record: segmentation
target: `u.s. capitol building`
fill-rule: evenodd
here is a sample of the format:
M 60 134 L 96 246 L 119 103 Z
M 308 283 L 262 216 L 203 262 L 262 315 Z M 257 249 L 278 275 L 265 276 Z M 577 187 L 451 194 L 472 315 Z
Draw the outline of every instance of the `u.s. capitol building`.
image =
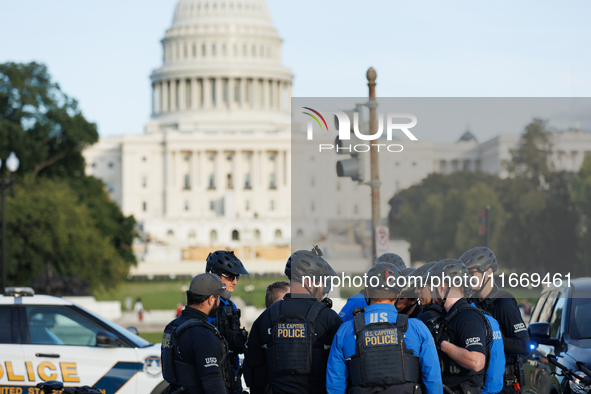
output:
M 291 179 L 292 169 L 290 119 L 292 72 L 281 64 L 281 40 L 272 23 L 266 2 L 262 0 L 178 0 L 172 23 L 162 40 L 163 65 L 151 73 L 152 99 L 152 114 L 145 127 L 145 133 L 103 138 L 84 152 L 88 173 L 104 180 L 111 197 L 126 215 L 134 215 L 146 236 L 172 245 L 193 246 L 289 245 L 293 238 L 314 239 L 325 225 L 291 229 L 292 204 L 299 217 L 308 216 L 303 211 L 308 211 L 311 218 L 338 217 L 345 219 L 367 219 L 371 217 L 370 204 L 350 203 L 352 194 L 368 195 L 369 188 L 346 179 L 322 179 L 314 174 L 320 164 L 313 159 L 297 164 L 309 167 L 299 179 Z M 382 185 L 382 218 L 388 215 L 388 201 L 396 191 L 416 183 L 432 172 L 448 173 L 461 170 L 481 170 L 502 175 L 502 162 L 510 157 L 509 151 L 518 145 L 519 135 L 501 135 L 480 145 L 469 131 L 455 143 L 439 144 L 424 140 L 412 146 L 412 160 L 401 160 L 400 156 L 390 155 L 380 163 L 381 174 L 389 174 L 388 182 Z M 575 130 L 559 134 L 556 145 L 558 168 L 578 170 L 587 151 L 591 151 L 591 134 Z M 301 186 L 310 191 L 292 202 L 292 188 Z M 340 158 L 333 154 L 321 167 L 332 166 Z

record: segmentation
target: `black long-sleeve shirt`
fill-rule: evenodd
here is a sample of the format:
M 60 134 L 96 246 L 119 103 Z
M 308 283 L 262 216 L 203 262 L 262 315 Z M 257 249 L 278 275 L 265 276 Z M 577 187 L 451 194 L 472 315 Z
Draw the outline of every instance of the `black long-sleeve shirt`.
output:
M 183 361 L 190 363 L 195 364 L 197 377 L 200 382 L 200 386 L 187 388 L 186 393 L 197 394 L 218 394 L 227 392 L 222 376 L 220 364 L 222 357 L 219 340 L 213 332 L 205 327 L 195 326 L 187 329 L 182 333 L 179 339 L 178 344 L 180 355 Z M 199 319 L 207 322 L 208 316 L 204 313 L 196 309 L 190 307 L 186 307 L 178 319 L 178 326 L 191 319 Z M 171 392 L 179 388 L 171 384 Z
M 474 299 L 476 306 L 490 313 L 499 323 L 503 339 L 505 354 L 510 355 L 522 355 L 527 356 L 530 352 L 530 340 L 527 329 L 515 300 L 508 292 L 501 290 L 495 285 L 488 297 L 483 300 Z

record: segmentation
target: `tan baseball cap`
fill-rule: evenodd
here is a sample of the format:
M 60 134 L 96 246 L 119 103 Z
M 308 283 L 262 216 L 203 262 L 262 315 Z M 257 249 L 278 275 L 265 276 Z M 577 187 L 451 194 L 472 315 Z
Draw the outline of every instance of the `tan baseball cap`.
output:
M 226 289 L 226 284 L 221 281 L 220 277 L 214 274 L 210 273 L 206 273 L 195 276 L 191 282 L 189 290 L 193 293 L 200 295 L 209 296 L 219 296 L 226 300 L 230 299 L 231 295 Z

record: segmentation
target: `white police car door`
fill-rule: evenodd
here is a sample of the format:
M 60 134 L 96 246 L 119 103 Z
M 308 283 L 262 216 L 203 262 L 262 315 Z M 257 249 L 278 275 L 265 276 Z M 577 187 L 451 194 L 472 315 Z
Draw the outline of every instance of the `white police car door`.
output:
M 24 360 L 23 347 L 20 343 L 20 333 L 18 329 L 18 311 L 16 306 L 10 305 L 0 305 L 0 392 L 4 391 L 3 388 L 16 386 L 21 384 L 17 373 L 15 375 L 15 369 L 21 369 L 24 365 Z
M 22 368 L 19 372 L 27 381 L 35 384 L 42 381 L 53 380 L 63 381 L 66 386 L 80 386 L 84 385 L 95 386 L 106 394 L 135 394 L 137 382 L 132 376 L 143 370 L 143 363 L 138 362 L 137 354 L 134 348 L 126 347 L 97 347 L 97 333 L 104 331 L 103 327 L 67 306 L 55 305 L 23 305 L 26 336 L 23 340 L 24 358 L 30 367 Z

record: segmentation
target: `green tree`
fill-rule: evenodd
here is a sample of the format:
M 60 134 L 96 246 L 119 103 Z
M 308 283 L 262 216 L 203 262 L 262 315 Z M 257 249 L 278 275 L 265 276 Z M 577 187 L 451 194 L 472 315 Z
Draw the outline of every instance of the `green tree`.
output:
M 496 182 L 497 178 L 491 175 L 480 172 L 469 172 L 463 171 L 447 175 L 439 174 L 431 174 L 420 183 L 404 190 L 400 194 L 405 202 L 401 208 L 403 213 L 401 226 L 402 234 L 411 244 L 410 252 L 415 260 L 429 261 L 444 258 L 459 257 L 456 245 L 456 235 L 460 218 L 465 214 L 466 195 L 473 186 L 480 184 L 488 185 Z M 477 223 L 476 211 L 485 207 L 483 205 L 474 212 L 474 222 Z
M 78 108 L 77 101 L 70 98 L 61 91 L 58 84 L 53 82 L 44 65 L 32 62 L 28 64 L 8 63 L 0 64 L 0 155 L 5 158 L 12 149 L 21 160 L 18 172 L 22 174 L 29 173 L 35 176 L 39 174 L 66 176 L 81 176 L 84 172 L 84 160 L 81 152 L 86 147 L 98 141 L 98 132 L 95 124 L 87 121 Z
M 76 193 L 65 180 L 53 179 L 33 179 L 29 175 L 15 187 L 15 197 L 7 200 L 7 246 L 7 273 L 13 284 L 30 284 L 50 266 L 57 275 L 64 277 L 79 278 L 92 289 L 103 289 L 113 287 L 125 277 L 129 265 L 119 254 L 108 238 L 101 233 L 88 207 L 78 201 Z M 66 293 L 76 293 L 75 289 L 66 289 Z
M 125 217 L 117 205 L 109 199 L 102 181 L 84 174 L 85 165 L 82 150 L 99 140 L 96 124 L 86 121 L 76 101 L 62 92 L 58 84 L 53 82 L 45 66 L 34 62 L 28 64 L 6 63 L 0 65 L 0 157 L 7 157 L 9 151 L 15 151 L 21 162 L 17 174 L 21 197 L 32 203 L 28 216 L 48 225 L 41 234 L 26 227 L 27 221 L 17 221 L 12 224 L 15 237 L 10 241 L 22 246 L 32 244 L 38 252 L 29 254 L 19 249 L 12 252 L 18 264 L 9 277 L 9 282 L 23 285 L 23 281 L 41 275 L 48 275 L 53 272 L 58 275 L 81 278 L 91 288 L 99 287 L 97 280 L 105 280 L 105 286 L 112 286 L 125 277 L 130 266 L 137 263 L 131 248 L 134 236 L 135 219 L 131 216 Z M 84 228 L 72 226 L 78 233 L 64 232 L 65 227 L 51 226 L 51 221 L 44 221 L 45 216 L 37 216 L 32 210 L 43 209 L 43 204 L 50 205 L 60 215 L 55 220 L 66 218 L 73 223 L 76 216 L 86 224 Z M 86 261 L 93 262 L 97 279 L 87 277 Z M 66 199 L 61 193 L 55 193 L 55 184 L 71 193 Z M 39 200 L 30 200 L 25 197 L 30 190 L 35 192 Z M 41 247 L 48 239 L 53 243 L 49 249 Z M 43 188 L 47 189 L 47 202 L 41 198 Z M 17 215 L 16 211 L 8 210 L 8 217 Z M 77 242 L 65 242 L 64 234 L 69 234 L 66 238 Z M 93 250 L 94 258 L 86 254 L 88 250 Z M 18 206 L 19 201 L 13 201 Z
M 504 228 L 499 243 L 498 254 L 501 262 L 522 271 L 555 272 L 577 271 L 578 239 L 577 234 L 578 216 L 569 192 L 571 173 L 554 171 L 552 163 L 553 152 L 552 147 L 552 135 L 547 129 L 547 122 L 540 119 L 534 119 L 525 129 L 518 148 L 511 151 L 512 157 L 506 166 L 510 177 L 500 182 L 497 189 L 502 204 L 511 215 Z
M 591 248 L 591 161 L 591 155 L 586 155 L 582 166 L 572 179 L 571 184 L 571 197 L 579 214 L 579 234 L 581 243 L 580 258 L 583 262 L 581 269 L 588 277 L 589 273 L 588 266 L 590 258 Z
M 553 167 L 551 159 L 553 151 L 552 136 L 551 132 L 547 130 L 547 121 L 535 117 L 532 122 L 526 126 L 524 133 L 521 136 L 519 147 L 515 149 L 510 150 L 511 156 L 511 160 L 506 163 L 506 167 L 509 173 L 513 176 L 520 176 L 532 180 L 537 183 L 544 182 L 544 178 L 550 176 L 553 171 Z
M 481 183 L 471 188 L 464 196 L 463 214 L 459 218 L 455 235 L 455 256 L 460 256 L 466 251 L 475 246 L 480 245 L 484 246 L 486 242 L 485 236 L 478 235 L 478 221 L 477 212 L 490 205 L 490 229 L 491 233 L 489 246 L 493 251 L 498 250 L 498 242 L 508 215 L 499 200 L 494 189 Z

